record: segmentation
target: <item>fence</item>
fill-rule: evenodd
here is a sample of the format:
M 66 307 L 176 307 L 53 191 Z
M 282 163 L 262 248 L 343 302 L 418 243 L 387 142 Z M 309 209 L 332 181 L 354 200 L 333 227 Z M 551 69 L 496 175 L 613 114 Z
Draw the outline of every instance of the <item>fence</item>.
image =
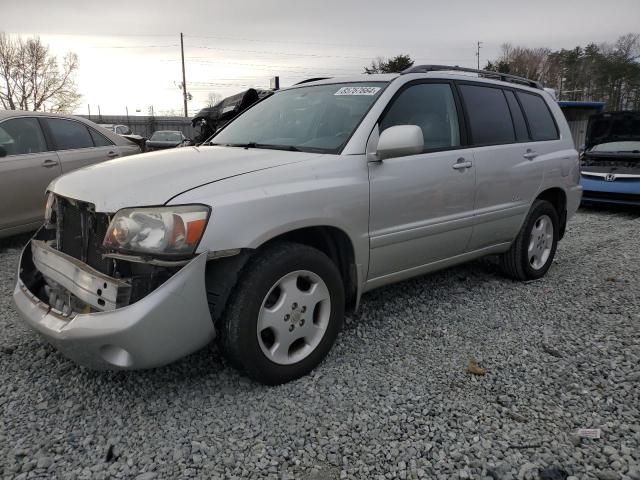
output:
M 148 138 L 157 130 L 181 130 L 186 137 L 193 139 L 199 132 L 191 126 L 191 119 L 183 117 L 142 116 L 110 115 L 79 115 L 82 117 L 90 120 L 98 124 L 114 124 L 127 125 L 133 133 Z

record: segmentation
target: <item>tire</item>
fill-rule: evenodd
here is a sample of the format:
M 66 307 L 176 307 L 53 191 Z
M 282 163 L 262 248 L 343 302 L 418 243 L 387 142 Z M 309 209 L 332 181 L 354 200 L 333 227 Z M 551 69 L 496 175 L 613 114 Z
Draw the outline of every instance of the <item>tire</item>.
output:
M 328 256 L 316 249 L 302 244 L 282 242 L 267 247 L 251 258 L 243 270 L 222 318 L 219 341 L 222 353 L 230 362 L 256 381 L 270 385 L 285 383 L 308 373 L 322 361 L 334 343 L 344 318 L 344 288 L 339 270 Z
M 535 200 L 518 235 L 508 251 L 501 255 L 500 260 L 501 267 L 506 276 L 518 280 L 531 280 L 538 279 L 545 275 L 553 262 L 559 237 L 559 224 L 558 213 L 550 202 L 542 200 Z M 552 228 L 551 232 L 544 227 Z

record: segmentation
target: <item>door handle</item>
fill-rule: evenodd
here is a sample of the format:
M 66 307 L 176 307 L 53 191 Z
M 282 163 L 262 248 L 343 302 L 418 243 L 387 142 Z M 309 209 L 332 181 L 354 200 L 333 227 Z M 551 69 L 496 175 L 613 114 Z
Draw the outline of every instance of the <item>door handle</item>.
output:
M 42 166 L 46 168 L 51 168 L 59 164 L 58 163 L 58 162 L 54 160 L 48 159 L 42 163 Z
M 452 168 L 458 170 L 467 169 L 472 167 L 473 165 L 471 161 L 467 161 L 463 158 L 459 158 L 456 163 L 452 165 Z
M 109 151 L 107 154 L 107 155 L 109 158 L 113 158 L 118 156 L 118 153 L 114 151 Z
M 523 155 L 524 158 L 528 160 L 532 160 L 538 156 L 538 153 L 530 149 L 527 149 L 527 150 Z

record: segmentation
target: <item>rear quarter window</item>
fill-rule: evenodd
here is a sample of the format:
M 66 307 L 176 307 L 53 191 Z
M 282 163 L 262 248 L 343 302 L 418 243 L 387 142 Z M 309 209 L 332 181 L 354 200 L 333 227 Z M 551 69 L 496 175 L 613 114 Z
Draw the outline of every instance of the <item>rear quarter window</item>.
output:
M 559 134 L 554 119 L 544 99 L 538 95 L 519 91 L 517 94 L 522 106 L 529 125 L 532 141 L 541 141 L 559 139 Z
M 520 106 L 513 92 L 506 90 L 504 92 L 508 102 L 512 117 L 517 139 L 520 142 L 525 142 L 529 141 L 529 135 L 524 117 Z
M 114 142 L 112 142 L 105 137 L 105 136 L 90 128 L 89 127 L 89 131 L 93 141 L 94 145 L 97 147 L 112 146 Z

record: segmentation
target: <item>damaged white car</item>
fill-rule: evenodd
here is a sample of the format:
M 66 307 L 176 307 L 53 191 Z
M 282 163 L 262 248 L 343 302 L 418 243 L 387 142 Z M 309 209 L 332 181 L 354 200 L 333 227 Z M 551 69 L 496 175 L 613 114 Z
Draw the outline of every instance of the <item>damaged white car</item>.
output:
M 216 339 L 228 360 L 256 380 L 270 384 L 286 382 L 310 371 L 327 355 L 339 331 L 345 313 L 356 309 L 363 291 L 491 254 L 499 255 L 506 274 L 517 279 L 538 279 L 548 271 L 567 222 L 580 202 L 578 158 L 565 119 L 555 102 L 535 81 L 489 72 L 460 75 L 454 67 L 420 66 L 401 74 L 318 80 L 279 91 L 255 104 L 216 134 L 206 145 L 140 155 L 86 168 L 57 179 L 49 186 L 45 223 L 23 251 L 13 298 L 23 319 L 68 357 L 93 368 L 140 369 L 163 365 L 187 355 Z

